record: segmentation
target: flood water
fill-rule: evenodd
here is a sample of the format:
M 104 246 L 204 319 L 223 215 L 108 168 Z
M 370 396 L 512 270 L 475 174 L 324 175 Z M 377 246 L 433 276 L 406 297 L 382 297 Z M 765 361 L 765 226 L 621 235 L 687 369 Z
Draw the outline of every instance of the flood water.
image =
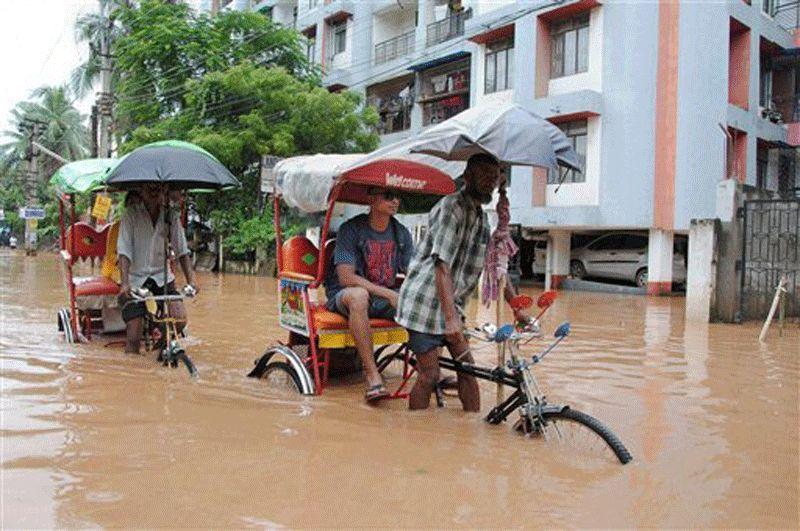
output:
M 477 415 L 463 413 L 453 397 L 446 408 L 410 413 L 399 399 L 373 408 L 363 403 L 363 385 L 358 378 L 335 382 L 320 397 L 298 398 L 266 388 L 265 383 L 244 377 L 256 357 L 268 345 L 286 337 L 276 325 L 276 281 L 260 277 L 200 275 L 201 296 L 188 303 L 190 335 L 186 343 L 202 377 L 192 382 L 185 371 L 159 367 L 152 356 L 127 356 L 101 338 L 88 345 L 65 345 L 56 329 L 56 311 L 66 301 L 55 257 L 46 253 L 32 259 L 7 251 L 0 252 L 2 427 L 2 527 L 241 527 L 246 526 L 545 527 L 798 527 L 798 385 L 800 337 L 796 323 L 780 339 L 773 329 L 766 344 L 758 344 L 759 325 L 697 325 L 684 323 L 682 298 L 651 298 L 581 293 L 563 293 L 544 323 L 549 330 L 565 319 L 572 321 L 572 335 L 536 369 L 551 402 L 566 402 L 605 421 L 626 444 L 636 460 L 626 466 L 515 435 L 509 425 L 489 426 Z M 482 383 L 484 415 L 494 401 L 494 385 Z M 485 349 L 477 357 L 488 362 L 496 353 Z

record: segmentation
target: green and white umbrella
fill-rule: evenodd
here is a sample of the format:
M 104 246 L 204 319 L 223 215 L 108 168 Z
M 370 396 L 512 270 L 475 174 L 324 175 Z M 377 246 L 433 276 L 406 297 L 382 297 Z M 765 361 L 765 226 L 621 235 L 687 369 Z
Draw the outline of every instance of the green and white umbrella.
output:
M 106 171 L 119 161 L 117 159 L 109 158 L 94 158 L 79 160 L 66 164 L 58 169 L 51 178 L 50 183 L 55 186 L 63 193 L 87 193 L 103 187 Z

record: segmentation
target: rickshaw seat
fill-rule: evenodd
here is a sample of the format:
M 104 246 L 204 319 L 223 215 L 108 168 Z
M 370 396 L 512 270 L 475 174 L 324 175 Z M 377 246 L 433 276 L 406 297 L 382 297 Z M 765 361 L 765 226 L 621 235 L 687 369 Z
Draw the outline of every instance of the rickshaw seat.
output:
M 66 236 L 66 249 L 70 254 L 72 260 L 102 257 L 106 255 L 106 244 L 111 225 L 105 225 L 98 230 L 93 227 L 89 224 L 84 222 L 77 222 L 69 227 Z
M 318 307 L 313 314 L 318 336 L 319 347 L 323 349 L 333 349 L 351 347 L 355 346 L 355 341 L 349 330 L 347 319 L 338 313 L 332 312 L 322 307 Z M 402 344 L 408 341 L 408 333 L 405 329 L 392 320 L 382 319 L 369 319 L 373 343 L 377 346 L 391 344 Z
M 106 295 L 117 295 L 119 291 L 119 285 L 109 278 L 104 276 L 92 276 L 90 277 L 74 277 L 73 282 L 75 286 L 75 295 L 79 297 L 85 296 Z

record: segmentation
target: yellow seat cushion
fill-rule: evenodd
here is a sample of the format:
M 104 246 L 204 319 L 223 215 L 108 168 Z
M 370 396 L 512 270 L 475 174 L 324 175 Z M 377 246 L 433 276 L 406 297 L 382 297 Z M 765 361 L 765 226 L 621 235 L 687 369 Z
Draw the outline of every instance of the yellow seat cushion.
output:
M 320 307 L 314 313 L 315 324 L 319 338 L 319 348 L 342 348 L 355 346 L 354 340 L 348 329 L 348 322 L 344 316 Z M 403 327 L 391 320 L 383 319 L 370 319 L 370 323 L 374 345 L 401 344 L 408 341 L 408 333 Z

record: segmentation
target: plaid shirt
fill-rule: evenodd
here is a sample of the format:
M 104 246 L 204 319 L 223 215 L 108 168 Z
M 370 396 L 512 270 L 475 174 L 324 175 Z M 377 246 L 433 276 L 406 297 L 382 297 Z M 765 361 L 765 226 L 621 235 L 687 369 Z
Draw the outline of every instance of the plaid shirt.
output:
M 399 301 L 395 322 L 414 331 L 432 334 L 443 334 L 445 330 L 445 317 L 441 308 L 435 280 L 435 265 L 438 260 L 446 262 L 450 269 L 454 288 L 454 298 L 458 310 L 463 317 L 466 298 L 477 288 L 484 261 L 486 248 L 490 235 L 490 230 L 487 215 L 479 204 L 463 190 L 441 200 L 429 214 L 427 231 L 409 267 L 406 279 L 402 285 L 399 294 Z

